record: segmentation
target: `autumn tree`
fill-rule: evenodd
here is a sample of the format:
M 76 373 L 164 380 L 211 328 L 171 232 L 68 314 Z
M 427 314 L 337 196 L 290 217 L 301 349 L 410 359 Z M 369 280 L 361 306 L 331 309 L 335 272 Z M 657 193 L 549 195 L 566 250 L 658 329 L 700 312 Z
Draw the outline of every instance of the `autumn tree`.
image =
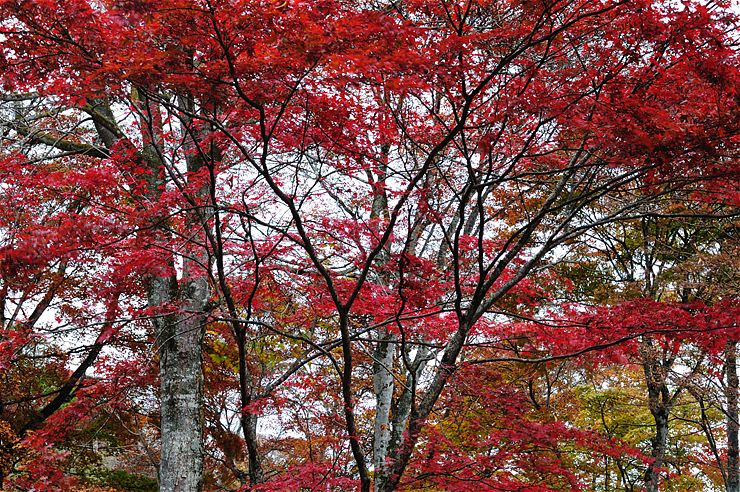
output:
M 333 457 L 321 480 L 387 491 L 401 487 L 444 394 L 450 402 L 465 376 L 495 379 L 495 373 L 459 370 L 481 344 L 496 344 L 512 327 L 499 316 L 536 313 L 546 295 L 539 287 L 560 249 L 596 227 L 666 213 L 666 202 L 704 200 L 713 193 L 729 192 L 736 205 L 737 57 L 732 34 L 736 20 L 727 5 L 638 1 L 474 2 L 417 1 L 383 4 L 324 1 L 268 5 L 248 0 L 65 1 L 5 0 L 1 4 L 3 90 L 7 100 L 40 99 L 59 119 L 4 120 L 5 136 L 25 142 L 3 159 L 8 167 L 30 166 L 38 152 L 56 150 L 50 158 L 91 179 L 96 189 L 118 190 L 126 199 L 106 207 L 109 219 L 120 222 L 107 241 L 121 247 L 138 279 L 134 316 L 151 320 L 160 372 L 161 454 L 159 479 L 162 490 L 201 490 L 203 462 L 203 340 L 209 324 L 218 323 L 221 342 L 235 343 L 239 421 L 247 453 L 249 485 L 265 481 L 266 449 L 260 449 L 259 416 L 269 402 L 278 413 L 290 396 L 340 419 L 306 427 L 305 434 L 337 432 L 338 441 L 322 434 L 323 457 L 305 460 L 305 466 Z M 296 478 L 278 470 L 267 487 L 294 487 Z M 494 479 L 486 486 L 511 487 L 527 484 Z M 302 375 L 320 388 L 292 385 Z M 484 366 L 498 358 L 479 354 L 476 363 Z M 288 353 L 283 361 L 271 362 L 268 352 Z M 331 387 L 334 396 L 318 402 Z

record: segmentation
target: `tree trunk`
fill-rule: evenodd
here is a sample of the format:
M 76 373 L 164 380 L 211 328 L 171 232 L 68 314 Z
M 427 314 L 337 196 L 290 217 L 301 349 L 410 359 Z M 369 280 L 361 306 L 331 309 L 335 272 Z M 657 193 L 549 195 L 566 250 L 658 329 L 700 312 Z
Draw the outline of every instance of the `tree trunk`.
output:
M 204 184 L 191 195 L 183 196 L 193 207 L 186 215 L 186 227 L 191 235 L 182 252 L 171 252 L 170 241 L 172 234 L 167 228 L 168 222 L 164 217 L 158 222 L 159 230 L 155 243 L 164 252 L 160 272 L 153 274 L 149 282 L 149 306 L 176 306 L 176 310 L 155 321 L 156 337 L 160 360 L 160 429 L 161 443 L 159 477 L 161 492 L 200 492 L 203 487 L 203 465 L 204 455 L 203 432 L 204 423 L 203 402 L 202 344 L 208 317 L 206 309 L 210 296 L 208 277 L 210 258 L 205 246 L 206 230 L 208 226 L 208 187 Z M 149 178 L 149 197 L 155 201 L 161 197 L 167 171 L 161 159 L 161 116 L 157 106 L 145 97 L 141 99 L 142 128 L 149 128 L 144 141 L 143 156 L 152 171 Z M 184 153 L 188 175 L 198 173 L 205 164 L 197 142 L 198 134 L 191 127 L 190 119 L 182 118 L 183 135 L 191 136 L 185 140 Z M 183 262 L 182 277 L 178 283 L 174 267 L 174 254 L 180 254 Z M 183 109 L 193 112 L 196 106 L 190 97 L 177 97 Z M 176 180 L 180 176 L 169 176 Z
M 655 346 L 649 337 L 645 337 L 640 346 L 640 353 L 648 394 L 648 406 L 655 422 L 655 434 L 652 440 L 651 453 L 652 462 L 647 468 L 644 475 L 645 488 L 647 492 L 659 492 L 660 470 L 664 465 L 666 453 L 669 429 L 669 415 L 681 390 L 678 389 L 672 396 L 668 386 L 668 375 L 677 355 Z
M 382 491 L 391 490 L 395 487 L 392 475 L 397 452 L 408 426 L 409 419 L 414 406 L 414 400 L 416 396 L 416 383 L 430 358 L 430 350 L 424 346 L 420 346 L 417 350 L 413 361 L 407 371 L 405 384 L 403 384 L 403 390 L 395 403 L 391 428 L 391 435 L 384 465 L 375 471 L 375 491 Z
M 376 476 L 380 474 L 386 464 L 391 435 L 390 426 L 391 405 L 394 387 L 394 381 L 392 372 L 395 348 L 392 343 L 392 336 L 383 329 L 379 329 L 379 340 L 373 355 L 373 383 L 376 400 L 376 410 L 374 422 L 373 463 Z M 374 491 L 379 491 L 379 482 L 377 479 L 374 484 Z
M 206 319 L 203 309 L 209 294 L 207 279 L 187 276 L 190 272 L 186 269 L 180 288 L 181 311 L 153 319 L 160 365 L 160 438 L 161 442 L 159 476 L 160 492 L 198 492 L 202 491 L 203 461 L 203 405 L 202 342 Z M 151 278 L 149 284 L 149 306 L 162 306 L 174 302 L 177 296 L 177 279 L 172 275 Z
M 654 461 L 649 465 L 644 476 L 645 486 L 647 492 L 659 492 L 660 475 L 659 471 L 663 466 L 665 458 L 668 433 L 668 412 L 661 409 L 653 414 L 655 421 L 656 429 L 656 433 L 652 441 L 652 457 Z
M 350 332 L 349 333 L 348 312 L 340 312 L 339 321 L 339 325 L 342 341 L 342 347 L 343 363 L 341 381 L 341 386 L 342 398 L 344 405 L 344 410 L 345 424 L 348 436 L 351 451 L 357 465 L 360 481 L 360 488 L 361 492 L 370 492 L 371 486 L 371 482 L 367 466 L 366 457 L 361 445 L 360 438 L 355 419 L 355 397 L 352 386 L 353 362 Z
M 201 310 L 208 297 L 208 286 L 205 278 L 189 280 L 184 286 L 189 299 L 184 301 L 183 309 L 186 313 L 177 316 L 175 321 L 166 319 L 158 333 L 160 357 L 161 452 L 159 478 L 161 492 L 198 492 L 202 490 L 203 462 L 203 406 L 202 342 L 206 317 Z
M 738 379 L 736 350 L 737 348 L 737 342 L 731 341 L 727 343 L 726 352 L 726 361 L 725 365 L 726 379 L 727 423 L 727 471 L 726 492 L 740 492 L 740 478 L 738 470 L 739 452 L 738 436 L 739 432 L 738 417 L 738 389 L 739 383 Z
M 257 423 L 258 417 L 249 409 L 242 408 L 240 420 L 248 454 L 249 470 L 249 477 L 250 485 L 254 485 L 264 482 L 264 476 L 261 465 L 261 460 L 257 443 Z M 252 401 L 252 388 L 250 376 L 247 367 L 246 343 L 245 334 L 243 328 L 239 328 L 236 334 L 239 354 L 239 375 L 240 397 L 243 407 L 249 406 Z
M 415 404 L 414 398 L 412 393 L 410 404 L 411 407 L 403 429 L 394 430 L 394 434 L 401 434 L 398 442 L 393 442 L 389 454 L 391 459 L 389 464 L 384 471 L 379 490 L 383 492 L 392 492 L 397 489 L 403 473 L 411 457 L 413 451 L 426 420 L 432 411 L 445 386 L 456 370 L 455 362 L 462 349 L 469 329 L 469 325 L 461 325 L 451 338 L 441 358 L 440 363 L 434 374 L 419 403 Z M 419 362 L 424 365 L 424 360 Z
M 385 328 L 377 328 L 378 341 L 373 354 L 373 387 L 376 403 L 373 432 L 373 463 L 375 479 L 373 483 L 373 491 L 378 492 L 380 482 L 377 478 L 383 475 L 386 465 L 391 437 L 390 420 L 394 386 L 393 368 L 395 351 L 394 336 Z M 380 149 L 382 158 L 378 170 L 377 180 L 373 182 L 374 195 L 371 213 L 371 219 L 388 219 L 390 215 L 385 187 L 390 145 L 383 142 Z M 384 250 L 378 256 L 379 265 L 387 262 L 389 258 L 388 251 Z M 390 284 L 388 277 L 383 277 L 382 282 L 386 285 Z

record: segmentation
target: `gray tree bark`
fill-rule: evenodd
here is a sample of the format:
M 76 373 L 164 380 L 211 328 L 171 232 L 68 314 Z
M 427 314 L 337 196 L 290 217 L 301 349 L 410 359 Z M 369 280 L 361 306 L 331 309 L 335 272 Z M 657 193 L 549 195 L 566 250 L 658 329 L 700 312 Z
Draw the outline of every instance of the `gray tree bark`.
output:
M 160 408 L 161 450 L 159 477 L 161 492 L 200 492 L 203 485 L 203 406 L 202 342 L 206 317 L 201 310 L 208 298 L 208 288 L 205 277 L 186 280 L 181 287 L 181 297 L 186 297 L 183 303 L 185 314 L 169 316 L 158 323 L 157 335 L 160 360 Z M 172 292 L 173 280 L 157 279 L 150 290 L 152 302 L 164 301 L 168 292 Z
M 183 254 L 183 273 L 179 282 L 175 275 L 174 264 L 175 251 L 163 254 L 163 266 L 149 280 L 149 305 L 155 307 L 173 304 L 178 310 L 155 319 L 155 332 L 160 365 L 160 430 L 161 442 L 159 479 L 161 492 L 200 492 L 203 487 L 203 461 L 204 457 L 203 430 L 204 425 L 203 402 L 202 343 L 208 316 L 206 310 L 210 295 L 207 271 L 210 260 L 205 244 L 208 210 L 202 203 L 207 200 L 208 190 L 205 184 L 191 196 L 183 196 L 193 205 L 186 218 L 187 230 L 192 231 Z M 140 99 L 142 127 L 147 137 L 142 154 L 151 171 L 149 179 L 149 199 L 155 201 L 161 196 L 167 170 L 161 158 L 162 152 L 159 140 L 159 108 L 144 97 Z M 182 121 L 185 159 L 188 173 L 197 173 L 205 164 L 205 160 L 198 147 L 197 136 L 190 127 L 192 121 L 186 117 Z M 158 231 L 154 247 L 167 251 L 171 234 L 167 229 L 167 219 L 162 217 L 157 225 Z M 177 101 L 190 115 L 195 110 L 193 100 L 181 96 Z
M 727 343 L 725 367 L 726 380 L 727 428 L 727 469 L 726 492 L 740 492 L 740 476 L 738 468 L 740 451 L 739 440 L 738 436 L 740 428 L 738 421 L 738 391 L 739 383 L 737 367 L 737 342 L 731 341 Z
M 392 372 L 394 360 L 395 347 L 392 341 L 393 336 L 381 327 L 378 334 L 379 340 L 373 355 L 373 384 L 376 401 L 376 410 L 374 422 L 373 459 L 374 468 L 376 475 L 385 467 L 391 436 L 390 422 L 392 399 L 394 387 L 394 380 Z M 379 491 L 379 481 L 375 480 L 374 485 L 374 490 Z
M 381 475 L 386 465 L 391 437 L 390 421 L 394 387 L 394 376 L 393 372 L 395 351 L 394 336 L 383 326 L 376 331 L 378 340 L 373 353 L 373 388 L 376 401 L 375 415 L 373 425 L 373 464 L 375 476 Z M 390 214 L 385 187 L 388 157 L 390 149 L 389 144 L 381 144 L 381 150 L 382 159 L 378 171 L 377 179 L 370 177 L 373 183 L 374 195 L 371 213 L 371 219 L 389 218 Z M 378 256 L 378 261 L 384 263 L 388 261 L 388 251 L 382 251 Z M 376 478 L 373 483 L 373 489 L 378 492 L 379 482 Z M 383 277 L 382 281 L 387 285 L 389 279 Z

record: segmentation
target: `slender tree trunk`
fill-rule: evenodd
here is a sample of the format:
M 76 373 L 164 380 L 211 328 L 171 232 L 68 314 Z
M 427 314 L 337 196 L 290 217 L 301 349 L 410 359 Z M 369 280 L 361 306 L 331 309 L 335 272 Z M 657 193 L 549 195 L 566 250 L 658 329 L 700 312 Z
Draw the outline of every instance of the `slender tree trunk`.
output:
M 726 492 L 740 492 L 740 477 L 738 468 L 739 454 L 738 433 L 739 435 L 738 412 L 738 390 L 739 384 L 737 368 L 737 356 L 736 354 L 737 344 L 734 340 L 727 343 L 726 352 L 726 360 L 725 364 L 726 380 L 727 428 L 727 471 Z
M 650 337 L 644 337 L 640 347 L 640 352 L 648 394 L 648 406 L 655 422 L 655 434 L 651 441 L 651 456 L 653 460 L 646 469 L 644 476 L 645 488 L 647 492 L 658 492 L 660 481 L 660 469 L 664 466 L 669 429 L 669 416 L 678 392 L 672 396 L 667 385 L 668 373 L 675 359 L 675 354 L 669 354 L 656 347 Z
M 373 432 L 373 463 L 375 479 L 373 483 L 373 489 L 377 492 L 379 488 L 379 482 L 377 478 L 383 474 L 386 464 L 391 437 L 390 420 L 394 386 L 393 368 L 395 351 L 394 336 L 385 328 L 378 328 L 377 333 L 378 341 L 373 352 L 373 387 L 376 403 Z M 382 157 L 378 171 L 377 180 L 373 182 L 374 195 L 371 213 L 371 219 L 388 219 L 390 215 L 385 187 L 390 145 L 384 142 L 380 149 Z M 386 263 L 390 257 L 386 250 L 378 255 L 378 263 Z M 389 285 L 388 278 L 383 278 L 383 283 Z
M 361 445 L 360 438 L 355 419 L 355 397 L 352 386 L 353 362 L 349 329 L 348 316 L 347 312 L 340 313 L 339 322 L 340 331 L 342 336 L 342 349 L 343 361 L 341 385 L 342 397 L 344 405 L 344 411 L 345 423 L 351 451 L 357 465 L 360 479 L 360 488 L 361 492 L 370 492 L 371 484 L 365 455 Z
M 395 403 L 391 428 L 391 433 L 389 445 L 386 451 L 386 460 L 382 467 L 375 471 L 375 491 L 393 490 L 395 486 L 393 480 L 394 466 L 398 450 L 404 438 L 410 416 L 415 406 L 414 401 L 416 394 L 416 383 L 428 361 L 432 358 L 428 347 L 420 346 L 417 350 L 409 371 L 407 371 L 405 384 L 403 386 L 403 390 Z
M 392 398 L 394 387 L 394 381 L 392 372 L 395 348 L 392 343 L 392 335 L 388 334 L 386 330 L 379 329 L 379 341 L 374 352 L 373 373 L 373 383 L 376 400 L 376 410 L 374 422 L 373 463 L 376 476 L 380 474 L 386 464 L 391 436 L 390 422 Z M 374 484 L 374 490 L 379 491 L 379 482 L 377 479 Z
M 394 429 L 394 434 L 401 433 L 398 442 L 393 442 L 389 454 L 391 461 L 384 471 L 384 476 L 380 478 L 379 490 L 383 492 L 392 492 L 397 489 L 404 471 L 409 461 L 422 429 L 434 406 L 448 381 L 456 370 L 455 362 L 462 348 L 469 329 L 467 325 L 461 325 L 451 338 L 449 343 L 441 358 L 439 366 L 419 403 L 415 403 L 412 393 L 409 413 L 402 431 Z
M 250 485 L 254 485 L 264 482 L 264 477 L 261 465 L 261 461 L 257 444 L 257 416 L 243 408 L 240 417 L 240 421 L 248 453 L 249 471 L 249 477 Z M 242 405 L 246 408 L 252 401 L 252 387 L 250 377 L 247 366 L 247 359 L 245 343 L 245 335 L 243 328 L 239 328 L 237 335 L 237 339 L 239 355 L 239 375 L 240 397 Z
M 652 442 L 652 457 L 654 461 L 649 465 L 644 476 L 645 486 L 647 492 L 659 492 L 660 475 L 659 470 L 663 467 L 665 458 L 669 426 L 668 425 L 668 412 L 662 409 L 652 414 L 655 420 L 656 432 Z

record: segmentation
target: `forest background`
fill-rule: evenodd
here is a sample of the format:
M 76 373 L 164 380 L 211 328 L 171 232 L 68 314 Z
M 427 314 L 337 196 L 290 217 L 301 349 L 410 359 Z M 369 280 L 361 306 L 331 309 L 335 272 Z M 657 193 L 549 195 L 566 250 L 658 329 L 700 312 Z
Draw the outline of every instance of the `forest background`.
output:
M 738 333 L 740 278 L 739 56 L 738 11 L 727 1 L 579 0 L 67 0 L 0 0 L 0 465 L 0 487 L 6 490 L 169 491 L 256 490 L 738 491 Z

